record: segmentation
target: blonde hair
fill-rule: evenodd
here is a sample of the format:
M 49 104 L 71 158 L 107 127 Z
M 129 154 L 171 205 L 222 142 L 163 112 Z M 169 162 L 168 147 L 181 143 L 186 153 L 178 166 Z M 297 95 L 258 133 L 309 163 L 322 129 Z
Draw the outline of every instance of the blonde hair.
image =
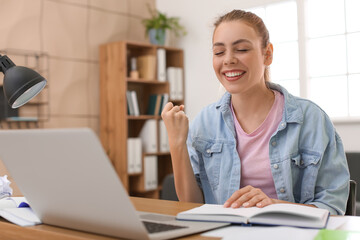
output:
M 215 21 L 214 26 L 215 27 L 214 32 L 219 25 L 224 22 L 237 21 L 243 21 L 255 30 L 257 34 L 261 37 L 262 41 L 262 47 L 265 49 L 268 45 L 270 43 L 270 39 L 268 30 L 265 25 L 262 19 L 255 14 L 251 12 L 249 12 L 242 10 L 232 10 L 232 11 L 226 14 L 221 16 Z M 265 69 L 264 74 L 265 82 L 270 81 L 269 67 L 268 66 Z

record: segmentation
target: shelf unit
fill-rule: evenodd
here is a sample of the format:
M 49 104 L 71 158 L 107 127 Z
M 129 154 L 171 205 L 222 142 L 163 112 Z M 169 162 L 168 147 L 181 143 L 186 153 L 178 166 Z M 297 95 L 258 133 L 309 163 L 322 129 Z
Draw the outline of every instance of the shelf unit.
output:
M 4 102 L 5 99 L 1 98 L 1 111 L 5 111 L 0 114 L 0 128 L 4 129 L 31 128 L 39 128 L 43 127 L 44 122 L 49 120 L 50 116 L 49 89 L 49 57 L 47 53 L 16 49 L 0 49 L 0 54 L 8 56 L 16 65 L 28 67 L 36 71 L 44 77 L 48 82 L 44 89 L 35 97 L 26 104 L 18 109 L 13 110 L 9 108 L 7 102 Z M 0 78 L 3 79 L 3 74 Z
M 142 172 L 137 174 L 128 174 L 127 167 L 127 139 L 131 137 L 139 137 L 140 132 L 146 121 L 154 118 L 157 122 L 157 139 L 159 139 L 159 124 L 160 116 L 146 115 L 150 95 L 169 93 L 169 81 L 162 82 L 155 79 L 133 79 L 129 77 L 129 64 L 132 57 L 138 57 L 146 55 L 150 55 L 154 56 L 156 61 L 157 51 L 160 47 L 166 50 L 166 67 L 177 67 L 184 70 L 184 54 L 182 49 L 153 45 L 142 43 L 123 41 L 101 45 L 99 50 L 100 64 L 100 136 L 103 146 L 111 161 L 124 186 L 128 191 L 130 195 L 135 196 L 158 198 L 161 188 L 161 184 L 166 175 L 172 172 L 172 167 L 170 153 L 166 152 L 147 153 L 143 152 L 142 156 L 143 166 L 144 166 L 144 157 L 153 155 L 157 156 L 158 187 L 154 190 L 149 191 L 141 190 L 137 187 L 144 178 L 144 167 L 142 168 Z M 126 93 L 128 91 L 136 91 L 139 105 L 140 116 L 132 116 L 128 115 Z M 170 95 L 170 100 L 175 104 L 184 104 L 184 93 L 181 100 L 173 101 Z M 182 79 L 182 89 L 184 89 L 184 79 Z

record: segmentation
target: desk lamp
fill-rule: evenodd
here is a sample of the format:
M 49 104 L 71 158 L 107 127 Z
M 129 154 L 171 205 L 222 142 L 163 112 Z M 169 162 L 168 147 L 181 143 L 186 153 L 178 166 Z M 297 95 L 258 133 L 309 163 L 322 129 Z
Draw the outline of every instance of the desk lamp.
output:
M 26 67 L 17 66 L 12 62 L 10 58 L 5 55 L 0 55 L 0 71 L 4 73 L 4 77 L 3 86 L 5 98 L 8 100 L 8 104 L 13 108 L 17 108 L 25 104 L 39 93 L 45 86 L 47 82 L 45 78 L 35 71 Z

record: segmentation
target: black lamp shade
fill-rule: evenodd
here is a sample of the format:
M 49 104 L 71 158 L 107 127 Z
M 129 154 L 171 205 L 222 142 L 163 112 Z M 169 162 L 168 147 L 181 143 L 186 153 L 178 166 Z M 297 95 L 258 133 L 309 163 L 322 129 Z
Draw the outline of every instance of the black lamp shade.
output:
M 25 67 L 19 66 L 13 66 L 6 70 L 3 83 L 5 96 L 8 100 L 9 105 L 13 108 L 17 108 L 23 105 L 38 94 L 45 86 L 47 82 L 40 74 L 33 70 Z

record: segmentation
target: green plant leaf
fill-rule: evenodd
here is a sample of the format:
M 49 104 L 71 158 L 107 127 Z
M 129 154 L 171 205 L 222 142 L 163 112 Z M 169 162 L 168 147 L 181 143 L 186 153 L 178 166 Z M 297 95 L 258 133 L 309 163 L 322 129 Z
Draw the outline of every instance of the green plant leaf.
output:
M 184 27 L 179 23 L 180 19 L 177 17 L 168 17 L 166 14 L 159 11 L 155 9 L 151 9 L 151 8 L 149 4 L 147 4 L 148 9 L 151 16 L 151 18 L 147 19 L 143 19 L 142 22 L 145 27 L 146 32 L 144 33 L 147 35 L 149 30 L 152 29 L 169 29 L 169 30 L 174 32 L 176 36 L 186 35 L 186 32 Z

